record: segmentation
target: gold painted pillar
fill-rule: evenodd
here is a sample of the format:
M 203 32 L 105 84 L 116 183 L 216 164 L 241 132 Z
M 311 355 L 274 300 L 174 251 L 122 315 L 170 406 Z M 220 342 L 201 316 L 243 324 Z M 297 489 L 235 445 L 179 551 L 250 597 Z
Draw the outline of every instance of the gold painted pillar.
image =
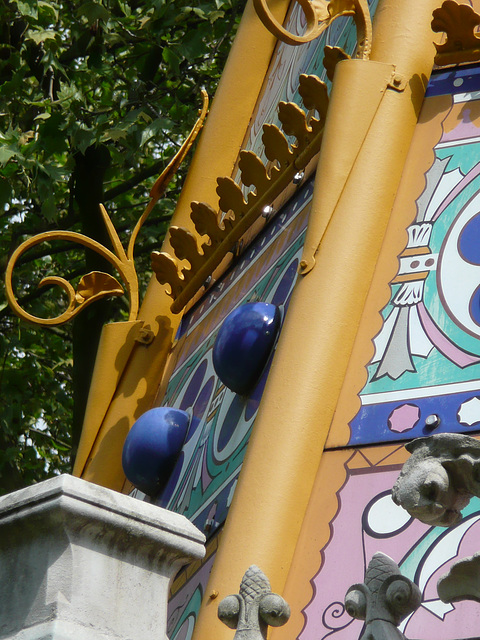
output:
M 104 327 L 102 343 L 105 348 L 99 348 L 74 473 L 92 482 L 121 491 L 125 480 L 121 465 L 121 457 L 124 440 L 134 421 L 152 405 L 171 345 L 181 317 L 170 312 L 171 299 L 165 292 L 165 288 L 152 277 L 139 313 L 139 320 L 153 331 L 154 338 L 150 345 L 134 341 L 141 325 Z M 254 10 L 252 0 L 249 0 L 230 53 L 171 224 L 187 227 L 198 236 L 190 219 L 190 201 L 195 200 L 209 202 L 216 202 L 216 178 L 220 175 L 230 175 L 234 167 L 277 40 L 264 29 Z M 284 19 L 290 0 L 273 0 L 271 4 L 272 11 L 281 23 Z M 129 336 L 128 345 L 122 334 Z M 163 246 L 168 245 L 168 236 Z
M 232 632 L 217 621 L 216 612 L 219 599 L 237 591 L 242 575 L 250 564 L 257 564 L 270 579 L 273 591 L 283 593 L 298 537 L 355 338 L 365 300 L 370 284 L 433 63 L 435 53 L 430 25 L 432 12 L 439 0 L 381 0 L 375 19 L 371 60 L 345 60 L 337 66 L 317 174 L 304 256 L 304 271 L 295 288 L 220 544 L 194 634 L 194 640 L 206 640 L 214 635 L 217 640 L 231 640 Z M 218 592 L 218 598 L 208 598 L 212 592 Z

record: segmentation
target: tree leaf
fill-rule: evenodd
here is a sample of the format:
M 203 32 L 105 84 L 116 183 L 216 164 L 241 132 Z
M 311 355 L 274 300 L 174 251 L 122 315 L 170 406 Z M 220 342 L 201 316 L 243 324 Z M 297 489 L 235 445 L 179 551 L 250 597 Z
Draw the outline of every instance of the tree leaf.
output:
M 57 210 L 56 203 L 53 194 L 51 194 L 43 201 L 41 209 L 42 214 L 46 219 L 47 221 L 52 222 L 56 218 Z
M 107 129 L 102 136 L 101 139 L 104 143 L 109 140 L 118 141 L 126 138 L 129 132 L 125 129 L 120 128 L 116 127 L 118 128 Z
M 72 142 L 73 142 L 74 147 L 78 149 L 83 155 L 89 147 L 94 143 L 95 139 L 95 133 L 91 130 L 80 128 L 74 133 Z
M 33 41 L 37 44 L 39 44 L 47 40 L 51 39 L 55 40 L 58 34 L 52 30 L 40 30 L 36 31 L 30 30 L 27 33 L 28 38 Z
M 172 70 L 174 74 L 178 75 L 180 72 L 180 63 L 181 59 L 171 48 L 165 47 L 162 53 L 162 57 L 164 61 Z
M 28 0 L 24 1 L 16 0 L 17 9 L 22 16 L 33 17 L 31 18 L 38 19 L 38 6 L 36 1 Z
M 12 195 L 12 190 L 11 185 L 8 180 L 4 178 L 0 178 L 0 208 L 3 209 L 6 204 L 10 202 Z
M 78 157 L 104 144 L 111 161 L 100 168 L 98 201 L 106 197 L 114 226 L 128 235 L 145 206 L 154 178 L 144 181 L 140 176 L 157 174 L 168 164 L 196 119 L 199 103 L 198 86 L 213 94 L 245 0 L 153 0 L 141 3 L 124 0 L 83 0 L 64 4 L 48 0 L 10 0 L 0 12 L 0 29 L 3 43 L 0 75 L 0 253 L 4 261 L 16 243 L 47 228 L 86 232 L 103 230 L 95 201 L 91 209 L 91 221 L 79 218 L 80 200 L 93 194 L 78 190 Z M 72 366 L 72 330 L 70 325 L 45 329 L 19 322 L 0 296 L 0 373 L 2 397 L 9 399 L 0 413 L 0 494 L 45 479 L 55 473 L 71 472 L 68 450 L 73 440 L 73 425 L 82 423 L 82 401 L 73 404 L 73 390 L 90 374 L 82 372 L 78 357 Z M 99 264 L 85 265 L 86 253 L 70 243 L 48 241 L 32 248 L 15 271 L 16 295 L 33 315 L 56 316 L 67 304 L 56 286 L 37 289 L 36 284 L 50 274 L 62 274 L 74 282 L 83 272 L 104 270 Z M 158 218 L 141 232 L 135 255 L 140 286 L 144 292 L 151 274 L 149 249 L 159 249 L 175 205 L 184 171 L 170 185 L 170 196 L 157 203 Z M 123 303 L 87 306 L 77 320 L 85 323 L 84 336 L 75 335 L 75 351 L 84 356 L 104 321 L 110 322 L 127 318 Z M 101 290 L 121 296 L 122 288 L 108 277 L 104 287 L 84 280 L 80 286 L 80 296 L 91 294 L 89 301 Z M 228 21 L 211 12 L 228 11 Z M 45 429 L 46 436 L 33 431 Z
M 5 165 L 11 159 L 16 156 L 17 156 L 17 152 L 13 150 L 6 147 L 0 147 L 0 163 L 1 165 Z
M 99 20 L 105 21 L 109 19 L 110 13 L 103 5 L 92 0 L 86 0 L 88 1 L 83 3 L 77 10 L 77 14 L 80 16 L 85 16 L 90 25 Z

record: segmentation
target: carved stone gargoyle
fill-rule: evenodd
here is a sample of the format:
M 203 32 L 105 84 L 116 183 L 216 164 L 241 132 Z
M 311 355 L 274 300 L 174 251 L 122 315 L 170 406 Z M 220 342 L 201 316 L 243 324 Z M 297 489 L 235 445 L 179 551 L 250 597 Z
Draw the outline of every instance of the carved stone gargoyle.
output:
M 472 496 L 480 496 L 480 442 L 469 436 L 461 434 L 445 433 L 417 439 L 404 446 L 412 454 L 405 464 L 392 490 L 392 500 L 407 510 L 411 516 L 427 524 L 448 527 L 457 524 L 461 518 L 461 511 L 468 503 Z
M 345 596 L 345 607 L 348 614 L 353 617 L 365 621 L 365 628 L 360 640 L 406 640 L 404 635 L 397 627 L 405 617 L 417 609 L 421 603 L 421 592 L 417 585 L 401 574 L 397 564 L 388 556 L 378 551 L 372 558 L 366 571 L 364 583 L 352 585 Z

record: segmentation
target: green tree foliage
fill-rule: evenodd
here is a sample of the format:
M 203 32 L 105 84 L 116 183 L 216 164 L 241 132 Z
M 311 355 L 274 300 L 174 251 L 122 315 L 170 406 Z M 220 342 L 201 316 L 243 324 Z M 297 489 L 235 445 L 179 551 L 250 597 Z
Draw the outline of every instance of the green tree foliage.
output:
M 200 90 L 203 86 L 212 95 L 225 62 L 244 2 L 235 0 L 85 0 L 78 1 L 0 0 L 0 258 L 3 272 L 8 258 L 23 239 L 51 229 L 67 229 L 82 232 L 109 246 L 97 203 L 103 201 L 124 242 L 144 207 L 153 181 L 176 151 L 195 120 L 201 103 Z M 78 439 L 99 333 L 104 322 L 124 318 L 126 300 L 99 301 L 83 312 L 71 326 L 41 328 L 18 321 L 7 305 L 2 287 L 0 295 L 0 492 L 9 491 L 68 469 Z M 62 310 L 57 287 L 36 288 L 44 275 L 62 275 L 75 284 L 86 271 L 109 268 L 97 255 L 82 251 L 71 251 L 72 246 L 60 241 L 40 244 L 24 255 L 15 273 L 16 294 L 22 305 L 35 315 L 54 317 Z M 135 253 L 143 287 L 150 277 L 149 254 L 161 245 L 183 177 L 182 169 L 144 227 Z

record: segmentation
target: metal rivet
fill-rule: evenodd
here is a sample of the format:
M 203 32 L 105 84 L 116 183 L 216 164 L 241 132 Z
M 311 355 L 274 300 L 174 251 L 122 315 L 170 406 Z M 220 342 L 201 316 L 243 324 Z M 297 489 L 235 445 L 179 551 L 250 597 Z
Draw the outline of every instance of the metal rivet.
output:
M 305 174 L 304 175 L 304 171 L 300 171 L 296 173 L 293 178 L 293 184 L 297 185 L 298 184 L 302 181 Z
M 272 206 L 268 205 L 264 207 L 262 211 L 262 216 L 266 218 L 272 214 L 274 210 Z
M 210 599 L 212 600 L 217 598 L 219 594 L 219 591 L 213 589 L 209 596 Z
M 441 421 L 440 417 L 436 414 L 430 414 L 425 420 L 425 426 L 431 429 L 433 429 L 439 426 Z

